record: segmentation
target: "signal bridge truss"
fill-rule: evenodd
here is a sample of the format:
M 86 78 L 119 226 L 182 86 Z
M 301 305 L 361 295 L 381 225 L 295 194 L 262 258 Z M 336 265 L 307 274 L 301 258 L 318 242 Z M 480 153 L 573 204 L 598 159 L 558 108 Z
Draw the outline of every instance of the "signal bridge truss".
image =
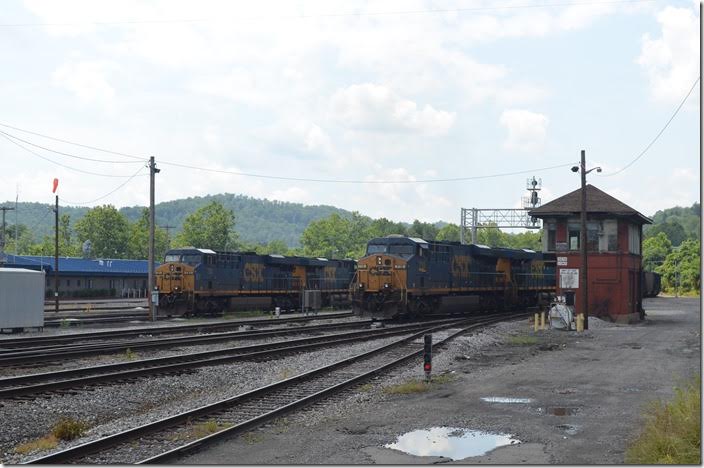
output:
M 477 228 L 511 228 L 540 229 L 541 225 L 540 220 L 529 216 L 528 211 L 534 207 L 526 207 L 517 209 L 513 208 L 501 209 L 491 209 L 461 208 L 460 240 L 462 244 L 467 244 L 467 231 L 471 231 L 471 243 L 476 243 L 477 239 Z

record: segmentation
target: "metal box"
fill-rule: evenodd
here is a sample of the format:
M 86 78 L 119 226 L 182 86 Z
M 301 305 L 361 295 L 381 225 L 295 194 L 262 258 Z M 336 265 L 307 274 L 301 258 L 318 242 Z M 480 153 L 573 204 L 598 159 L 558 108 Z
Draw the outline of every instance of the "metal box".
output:
M 320 310 L 322 302 L 320 290 L 304 290 L 303 305 L 304 310 Z
M 28 328 L 44 328 L 44 294 L 45 272 L 16 268 L 0 268 L 0 331 L 11 331 Z

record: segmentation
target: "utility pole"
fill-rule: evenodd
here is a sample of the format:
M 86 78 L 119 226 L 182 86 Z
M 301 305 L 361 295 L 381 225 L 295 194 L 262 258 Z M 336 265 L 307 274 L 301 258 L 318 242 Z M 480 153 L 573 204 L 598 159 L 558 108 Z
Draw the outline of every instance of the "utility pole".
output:
M 581 150 L 581 160 L 580 164 L 581 182 L 581 212 L 580 219 L 581 225 L 580 232 L 581 270 L 580 274 L 581 282 L 582 311 L 584 319 L 584 329 L 588 331 L 588 292 L 587 269 L 587 225 L 586 221 L 587 211 L 586 186 L 586 173 L 585 150 Z
M 168 225 L 158 226 L 161 227 L 163 229 L 165 229 L 167 234 L 167 248 L 171 249 L 170 248 L 170 229 L 172 229 L 176 227 L 176 226 L 169 225 L 167 224 Z
M 156 322 L 156 311 L 152 297 L 155 286 L 154 275 L 154 258 L 155 220 L 155 175 L 161 171 L 156 168 L 155 159 L 152 155 L 149 160 L 150 178 L 150 196 L 149 219 L 149 238 L 148 261 L 148 289 L 147 293 L 148 297 L 148 302 L 151 320 Z
M 58 314 L 59 312 L 59 198 L 57 193 L 55 200 L 55 206 L 54 210 L 55 214 L 55 255 L 54 276 L 55 292 L 54 290 L 55 302 L 55 313 Z
M 0 209 L 2 212 L 2 229 L 0 235 L 0 263 L 4 263 L 5 256 L 4 249 L 6 243 L 5 239 L 6 229 L 5 217 L 6 211 L 12 211 L 16 208 L 4 207 L 0 207 Z

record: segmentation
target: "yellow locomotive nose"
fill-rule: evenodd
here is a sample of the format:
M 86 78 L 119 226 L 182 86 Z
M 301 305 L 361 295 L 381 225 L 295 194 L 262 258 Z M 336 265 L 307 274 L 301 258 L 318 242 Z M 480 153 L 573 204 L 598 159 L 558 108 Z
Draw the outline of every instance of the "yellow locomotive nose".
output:
M 406 279 L 406 261 L 397 257 L 383 255 L 372 255 L 358 261 L 357 289 L 367 292 L 374 292 L 387 291 L 399 289 L 405 289 Z

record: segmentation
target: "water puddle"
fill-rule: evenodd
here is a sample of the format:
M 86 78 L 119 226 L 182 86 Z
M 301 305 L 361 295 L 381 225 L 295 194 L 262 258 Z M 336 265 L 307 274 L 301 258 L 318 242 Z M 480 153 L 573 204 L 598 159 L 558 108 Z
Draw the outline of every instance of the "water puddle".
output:
M 454 460 L 462 459 L 468 457 L 482 455 L 498 447 L 521 443 L 519 439 L 513 439 L 510 435 L 484 432 L 452 427 L 433 427 L 428 429 L 411 431 L 398 437 L 395 443 L 383 445 L 384 447 L 398 450 L 412 455 L 423 456 L 440 456 Z
M 579 426 L 568 424 L 562 424 L 556 426 L 557 428 L 562 430 L 567 434 L 571 435 L 575 435 L 578 432 Z
M 481 400 L 491 403 L 502 403 L 513 404 L 517 403 L 521 404 L 525 404 L 533 402 L 533 399 L 527 398 L 523 398 L 501 397 L 482 397 Z

